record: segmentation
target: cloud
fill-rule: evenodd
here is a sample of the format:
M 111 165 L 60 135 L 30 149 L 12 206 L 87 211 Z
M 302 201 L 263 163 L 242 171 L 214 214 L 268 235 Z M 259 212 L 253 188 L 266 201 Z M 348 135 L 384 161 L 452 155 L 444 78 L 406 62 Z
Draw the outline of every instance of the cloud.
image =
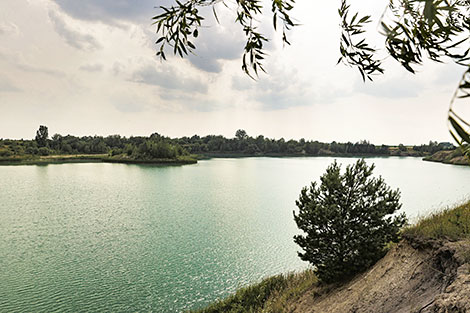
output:
M 187 59 L 197 68 L 206 72 L 213 73 L 218 73 L 222 71 L 222 64 L 220 60 L 208 58 L 207 58 L 203 53 L 204 57 L 199 56 L 190 54 Z
M 75 19 L 87 21 L 100 22 L 113 26 L 120 25 L 124 22 L 149 26 L 144 28 L 144 32 L 148 38 L 148 42 L 156 51 L 157 47 L 153 45 L 157 38 L 155 32 L 146 30 L 151 29 L 152 17 L 163 11 L 158 7 L 175 5 L 175 0 L 140 0 L 137 5 L 136 0 L 102 0 L 98 1 L 92 0 L 55 0 L 62 11 Z M 231 13 L 227 16 L 221 16 L 221 20 L 227 20 L 223 27 L 214 20 L 212 10 L 202 7 L 199 12 L 206 17 L 204 25 L 209 27 L 200 28 L 200 36 L 192 41 L 196 46 L 195 54 L 190 54 L 187 59 L 197 68 L 208 73 L 221 73 L 223 66 L 223 61 L 239 59 L 246 39 L 239 24 L 233 22 L 233 11 L 229 10 L 220 13 L 221 15 Z M 56 27 L 69 44 L 77 46 L 76 35 L 69 34 L 70 30 L 66 31 L 65 23 L 59 19 Z
M 211 112 L 219 110 L 228 108 L 230 106 L 222 106 L 219 102 L 209 99 L 195 99 L 194 96 L 189 95 L 185 94 L 179 94 L 177 95 L 170 92 L 160 94 L 160 99 L 170 101 L 177 104 L 172 107 L 179 107 L 180 109 L 198 112 Z
M 16 67 L 24 71 L 28 72 L 39 73 L 48 75 L 56 77 L 64 77 L 65 75 L 65 73 L 56 70 L 39 67 L 37 67 L 25 64 L 19 63 L 20 64 L 16 64 Z
M 277 110 L 286 109 L 290 107 L 299 106 L 303 106 L 307 105 L 312 104 L 307 98 L 300 95 L 291 94 L 287 94 L 280 92 L 271 92 L 265 93 L 257 97 L 256 96 L 256 100 L 262 103 L 264 110 Z
M 146 66 L 136 71 L 132 76 L 131 81 L 144 84 L 158 86 L 166 89 L 177 90 L 188 93 L 195 92 L 203 94 L 207 93 L 208 89 L 207 85 L 198 80 L 181 75 L 174 70 L 159 71 L 153 66 Z
M 261 110 L 277 110 L 286 109 L 290 107 L 309 105 L 313 103 L 316 97 L 308 89 L 308 85 L 300 81 L 295 72 L 291 71 L 288 73 L 278 68 L 275 73 L 271 73 L 269 77 L 264 77 L 259 82 L 254 82 L 247 77 L 242 77 L 236 76 L 232 77 L 232 88 L 241 92 L 250 94 L 250 97 L 261 104 Z M 290 77 L 290 81 L 286 82 L 285 77 Z
M 89 34 L 85 34 L 75 30 L 69 27 L 63 19 L 63 18 L 53 11 L 51 10 L 49 13 L 49 17 L 57 33 L 71 46 L 80 50 L 92 51 L 101 48 L 101 46 L 94 36 Z
M 196 46 L 195 54 L 189 55 L 188 59 L 195 67 L 204 71 L 214 73 L 218 73 L 222 71 L 222 60 L 230 60 L 239 59 L 242 54 L 242 50 L 245 40 L 243 36 L 239 30 L 232 27 L 229 29 L 218 26 L 214 26 L 213 28 L 205 29 L 201 32 L 201 34 L 194 43 Z
M 361 93 L 380 98 L 396 99 L 409 98 L 413 98 L 418 97 L 419 91 L 423 91 L 423 86 L 414 79 L 401 78 L 395 77 L 397 78 L 385 79 L 381 79 L 380 81 L 368 82 L 363 82 L 357 79 L 354 88 L 355 91 Z
M 292 107 L 310 105 L 314 103 L 317 97 L 313 94 L 309 92 L 299 85 L 298 88 L 290 88 L 277 82 L 270 82 L 263 84 L 261 84 L 254 99 L 262 104 L 262 110 L 280 110 Z
M 19 29 L 17 25 L 13 23 L 9 22 L 1 22 L 0 25 L 0 35 L 15 35 L 19 34 Z
M 103 69 L 103 65 L 98 63 L 94 64 L 85 64 L 79 67 L 80 70 L 90 72 L 101 72 Z
M 113 66 L 112 67 L 111 72 L 112 72 L 114 76 L 116 76 L 120 74 L 124 71 L 125 67 L 122 63 L 118 62 L 114 62 Z
M 276 61 L 274 58 L 274 62 L 268 75 L 264 75 L 257 81 L 253 81 L 246 76 L 232 76 L 231 85 L 232 89 L 241 92 L 249 98 L 256 101 L 261 105 L 259 108 L 265 111 L 269 111 L 282 110 L 295 107 L 304 106 L 308 106 L 316 104 L 323 105 L 333 103 L 352 94 L 351 89 L 347 86 L 336 85 L 324 80 L 324 76 L 314 76 L 304 77 L 298 69 L 291 69 L 276 65 Z
M 60 78 L 67 76 L 64 72 L 58 70 L 41 67 L 36 66 L 27 64 L 27 61 L 23 58 L 21 53 L 14 54 L 12 53 L 2 53 L 0 50 L 0 59 L 4 59 L 8 63 L 20 70 L 31 73 L 38 73 Z
M 439 66 L 436 71 L 436 76 L 437 76 L 433 82 L 437 85 L 449 85 L 452 87 L 456 88 L 461 78 L 463 73 L 469 68 L 464 67 L 451 63 L 449 64 L 445 64 L 445 66 Z
M 233 76 L 232 79 L 232 88 L 236 90 L 243 91 L 245 91 L 251 89 L 256 86 L 256 82 L 255 82 L 247 77 L 248 76 L 239 77 L 241 76 Z
M 201 8 L 201 14 L 206 18 L 204 26 L 210 25 L 207 27 L 202 27 L 199 32 L 199 37 L 194 40 L 196 48 L 193 55 L 188 55 L 188 60 L 197 68 L 206 72 L 215 73 L 219 73 L 223 70 L 224 61 L 238 60 L 241 68 L 241 60 L 247 40 L 246 36 L 240 23 L 235 21 L 236 17 L 236 6 L 227 3 L 228 7 L 219 4 L 216 8 L 220 23 L 215 19 L 212 9 L 206 8 Z M 280 36 L 279 33 L 274 32 L 272 25 L 272 18 L 270 14 L 262 15 L 256 17 L 257 22 L 260 32 L 270 40 L 264 43 L 263 51 L 270 55 L 276 48 L 275 44 L 276 40 L 275 36 Z M 263 4 L 267 11 L 271 5 L 270 1 L 265 1 Z
M 313 103 L 317 98 L 311 89 L 311 85 L 302 81 L 296 70 L 288 70 L 274 66 L 268 77 L 264 76 L 259 81 L 255 82 L 246 76 L 241 77 L 237 76 L 232 76 L 232 88 L 241 92 L 257 102 L 261 105 L 261 109 L 266 111 L 286 109 L 292 107 L 309 105 Z M 289 80 L 284 79 L 289 76 Z
M 0 92 L 17 92 L 21 90 L 17 88 L 17 87 L 12 84 L 9 80 L 5 78 L 0 76 Z
M 83 0 L 79 1 L 73 0 L 54 0 L 65 13 L 77 19 L 92 21 L 97 21 L 109 24 L 115 24 L 120 21 L 129 21 L 140 24 L 151 24 L 151 17 L 157 14 L 156 6 L 173 4 L 175 1 L 163 0 L 141 0 L 137 1 L 133 0 L 102 0 L 98 1 L 94 0 Z
M 145 107 L 146 107 L 145 102 L 137 97 L 131 97 L 127 95 L 122 95 L 119 97 L 115 97 L 112 102 L 114 107 L 119 111 L 125 113 L 133 113 L 140 112 L 144 111 Z

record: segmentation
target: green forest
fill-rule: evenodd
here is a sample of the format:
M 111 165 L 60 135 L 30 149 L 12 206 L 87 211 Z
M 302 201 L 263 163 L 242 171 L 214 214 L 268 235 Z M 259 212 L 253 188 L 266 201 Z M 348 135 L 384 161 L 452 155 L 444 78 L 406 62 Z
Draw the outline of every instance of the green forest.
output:
M 249 136 L 243 129 L 237 130 L 233 138 L 229 138 L 219 135 L 198 136 L 175 138 L 166 137 L 155 132 L 148 137 L 140 136 L 125 137 L 120 135 L 100 136 L 79 136 L 55 134 L 49 138 L 47 126 L 40 126 L 34 140 L 26 140 L 0 139 L 0 160 L 10 160 L 58 155 L 107 155 L 110 159 L 121 160 L 136 160 L 175 159 L 187 157 L 247 156 L 309 156 L 354 155 L 365 156 L 369 155 L 380 156 L 426 156 L 442 150 L 452 150 L 457 149 L 451 144 L 431 141 L 427 144 L 408 146 L 401 144 L 395 146 L 383 145 L 375 145 L 366 140 L 354 143 L 350 142 L 342 143 L 334 141 L 330 143 L 302 139 L 298 140 L 272 139 L 260 135 L 255 137 Z

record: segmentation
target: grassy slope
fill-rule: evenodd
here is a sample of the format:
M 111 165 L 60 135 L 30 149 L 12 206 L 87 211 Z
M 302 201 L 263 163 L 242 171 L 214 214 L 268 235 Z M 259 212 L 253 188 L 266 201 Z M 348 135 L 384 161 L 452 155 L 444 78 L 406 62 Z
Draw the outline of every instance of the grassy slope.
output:
M 89 162 L 101 162 L 103 158 L 107 156 L 106 154 L 78 154 L 74 155 L 61 155 L 39 156 L 35 156 L 29 155 L 6 157 L 0 158 L 0 165 L 30 165 L 53 164 L 66 163 Z
M 246 287 L 239 290 L 233 295 L 227 298 L 214 303 L 203 309 L 191 311 L 193 313 L 214 313 L 218 312 L 237 313 L 245 312 L 256 313 L 266 313 L 283 312 L 286 304 L 294 302 L 298 299 L 308 290 L 316 289 L 318 280 L 312 270 L 308 270 L 300 273 L 274 276 L 266 279 L 257 284 Z M 423 218 L 416 224 L 408 227 L 403 230 L 404 237 L 413 238 L 452 240 L 470 240 L 470 202 L 451 209 L 446 209 Z
M 191 311 L 191 313 L 215 313 L 219 312 L 234 313 L 243 313 L 247 312 L 251 313 L 264 312 L 279 312 L 289 301 L 293 301 L 304 293 L 308 288 L 317 283 L 317 278 L 311 270 L 307 270 L 300 273 L 292 273 L 284 275 L 278 275 L 267 278 L 256 284 L 246 287 L 240 289 L 234 294 L 225 299 L 216 302 L 202 309 Z
M 461 150 L 458 147 L 458 149 L 450 151 L 439 151 L 432 155 L 424 158 L 423 160 L 427 161 L 438 162 L 447 164 L 462 165 L 470 165 L 469 160 L 466 156 L 463 155 Z
M 455 241 L 465 239 L 470 239 L 470 202 L 465 203 L 454 208 L 450 208 L 434 213 L 422 218 L 414 225 L 404 229 L 403 233 L 405 237 L 416 237 L 436 239 L 442 239 Z

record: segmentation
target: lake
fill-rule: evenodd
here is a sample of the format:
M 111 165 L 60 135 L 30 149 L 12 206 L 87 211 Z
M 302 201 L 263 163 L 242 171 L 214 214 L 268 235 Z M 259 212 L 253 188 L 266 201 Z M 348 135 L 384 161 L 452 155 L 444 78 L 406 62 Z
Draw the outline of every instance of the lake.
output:
M 319 177 L 334 158 L 318 157 L 314 158 L 253 158 L 204 160 L 195 165 L 163 167 L 100 163 L 35 166 L 0 166 L 0 312 L 20 312 L 88 311 L 119 312 L 129 311 L 177 312 L 200 307 L 241 287 L 269 275 L 306 268 L 307 264 L 296 256 L 297 248 L 291 238 L 297 232 L 292 213 L 301 188 Z M 417 158 L 367 158 L 367 162 L 376 164 L 375 174 L 383 176 L 389 186 L 401 189 L 403 210 L 411 218 L 469 199 L 470 168 L 425 162 Z M 343 165 L 354 163 L 355 158 L 336 158 Z

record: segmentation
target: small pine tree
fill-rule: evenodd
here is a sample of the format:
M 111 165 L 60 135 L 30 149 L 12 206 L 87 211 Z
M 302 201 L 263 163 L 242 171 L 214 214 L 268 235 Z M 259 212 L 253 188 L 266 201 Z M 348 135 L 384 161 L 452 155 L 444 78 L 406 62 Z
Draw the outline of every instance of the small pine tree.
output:
M 355 164 L 346 168 L 346 172 L 342 176 L 340 166 L 335 162 L 328 167 L 325 174 L 321 178 L 321 184 L 312 183 L 310 187 L 303 188 L 296 204 L 299 209 L 298 215 L 294 210 L 294 218 L 297 225 L 305 234 L 294 236 L 294 241 L 305 251 L 298 253 L 300 258 L 311 263 L 314 267 L 318 278 L 324 282 L 335 282 L 349 277 L 370 267 L 386 253 L 385 245 L 391 241 L 398 242 L 398 232 L 406 222 L 405 214 L 393 215 L 402 206 L 399 202 L 400 194 L 398 190 L 393 191 L 385 183 L 381 177 L 377 178 L 371 177 L 375 165 L 368 167 L 364 160 L 358 160 Z

